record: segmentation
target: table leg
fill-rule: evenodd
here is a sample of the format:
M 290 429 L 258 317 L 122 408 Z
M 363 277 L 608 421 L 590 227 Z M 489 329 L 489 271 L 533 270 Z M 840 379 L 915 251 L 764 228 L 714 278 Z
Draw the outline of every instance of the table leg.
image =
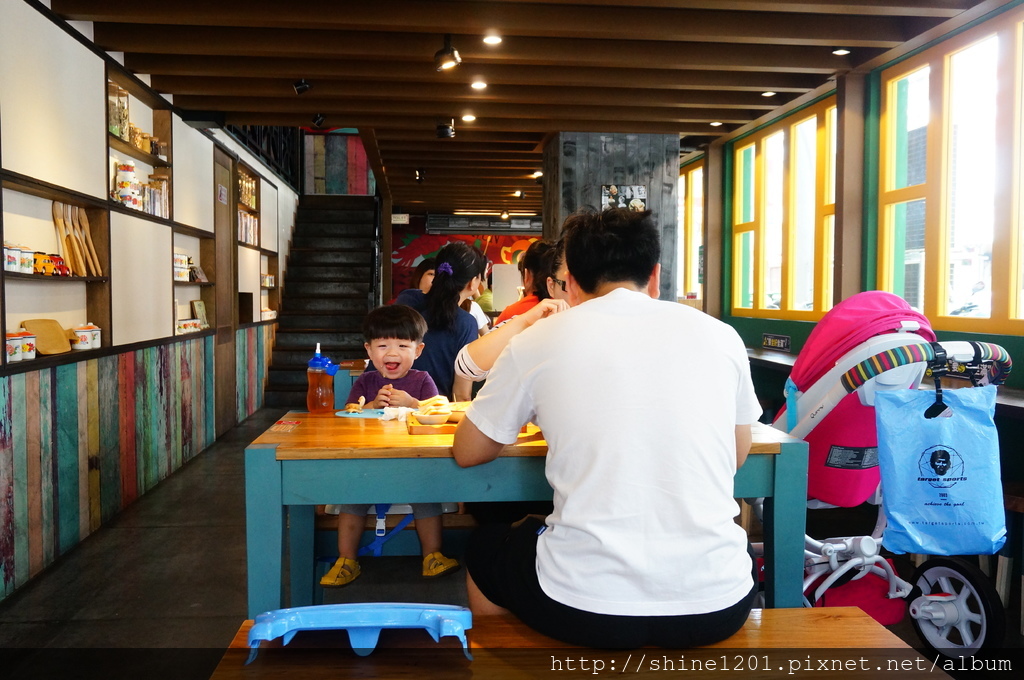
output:
M 802 589 L 806 516 L 807 462 L 807 444 L 802 442 L 783 443 L 780 453 L 775 457 L 774 496 L 765 499 L 764 514 L 766 581 L 765 585 L 766 607 L 802 607 Z
M 288 509 L 288 533 L 290 588 L 290 607 L 313 605 L 314 573 L 314 537 L 315 505 L 290 505 Z
M 276 459 L 276 447 L 248 447 L 245 452 L 246 543 L 248 584 L 248 618 L 254 618 L 260 613 L 281 608 L 282 598 L 282 575 L 284 520 L 284 509 L 282 502 L 281 465 Z

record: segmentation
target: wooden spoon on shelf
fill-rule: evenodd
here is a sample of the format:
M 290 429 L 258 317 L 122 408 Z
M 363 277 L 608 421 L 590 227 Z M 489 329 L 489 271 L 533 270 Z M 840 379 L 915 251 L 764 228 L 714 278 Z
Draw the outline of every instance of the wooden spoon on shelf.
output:
M 65 246 L 71 256 L 72 264 L 72 270 L 76 276 L 89 276 L 80 250 L 78 247 L 73 227 L 72 206 L 64 204 L 64 224 L 66 229 Z
M 52 207 L 52 212 L 56 235 L 57 246 L 56 253 L 63 259 L 67 260 L 64 250 L 64 237 L 63 212 L 63 204 L 53 200 Z
M 90 276 L 98 276 L 95 264 L 92 255 L 86 246 L 84 232 L 81 222 L 81 217 L 85 211 L 76 206 L 72 208 L 72 223 L 77 246 L 82 254 L 85 264 Z
M 103 271 L 99 261 L 98 256 L 91 237 L 91 228 L 86 213 L 84 209 L 78 209 L 78 216 L 80 233 L 84 234 L 84 240 L 93 264 L 94 272 L 95 276 L 103 277 Z

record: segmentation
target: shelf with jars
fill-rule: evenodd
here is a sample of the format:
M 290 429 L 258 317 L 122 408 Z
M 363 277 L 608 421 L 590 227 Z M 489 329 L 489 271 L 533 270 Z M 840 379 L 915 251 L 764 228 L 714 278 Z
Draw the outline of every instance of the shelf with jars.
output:
M 240 162 L 237 166 L 237 239 L 240 245 L 259 247 L 260 243 L 260 214 L 259 205 L 260 183 L 259 175 Z
M 172 219 L 171 173 L 172 169 L 171 135 L 172 117 L 170 106 L 165 100 L 143 87 L 134 79 L 116 69 L 107 69 L 107 139 L 110 159 L 110 199 L 116 204 L 160 218 Z

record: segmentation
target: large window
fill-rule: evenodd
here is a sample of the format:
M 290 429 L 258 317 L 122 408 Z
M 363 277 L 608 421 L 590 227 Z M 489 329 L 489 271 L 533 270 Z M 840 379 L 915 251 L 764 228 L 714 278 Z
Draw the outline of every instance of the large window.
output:
M 1009 334 L 1024 332 L 1024 277 L 1021 272 L 1022 250 L 1020 205 L 1022 118 L 1022 31 L 1024 10 L 1014 10 L 890 67 L 881 73 L 881 95 L 878 236 L 878 287 L 899 294 L 941 329 Z
M 687 297 L 702 299 L 703 277 L 702 263 L 703 233 L 703 209 L 704 205 L 703 186 L 703 161 L 699 160 L 688 164 L 681 169 L 679 180 L 679 204 L 677 248 L 677 298 Z
M 836 115 L 834 97 L 829 97 L 737 141 L 731 145 L 732 172 L 732 311 L 733 315 L 815 320 L 831 308 L 834 230 Z

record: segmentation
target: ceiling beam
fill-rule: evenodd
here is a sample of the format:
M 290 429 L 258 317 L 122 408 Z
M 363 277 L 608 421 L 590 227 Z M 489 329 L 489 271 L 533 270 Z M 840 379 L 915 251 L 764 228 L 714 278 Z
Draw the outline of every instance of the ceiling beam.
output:
M 440 47 L 438 38 L 458 26 L 458 42 L 453 43 L 462 51 L 471 43 L 481 45 L 480 38 L 488 32 L 499 29 L 506 41 L 489 49 L 496 53 L 524 37 L 747 43 L 766 44 L 801 44 L 894 47 L 908 39 L 901 17 L 875 14 L 817 14 L 810 12 L 732 11 L 631 6 L 627 12 L 617 11 L 618 20 L 601 11 L 582 11 L 578 5 L 522 4 L 499 2 L 463 2 L 448 0 L 351 0 L 339 6 L 291 3 L 285 12 L 277 2 L 246 0 L 177 0 L 173 3 L 136 3 L 128 13 L 115 4 L 75 0 L 53 0 L 54 12 L 75 20 L 125 24 L 140 23 L 161 31 L 170 26 L 273 28 L 284 30 L 319 30 L 430 35 Z
M 712 70 L 781 71 L 830 74 L 850 68 L 849 59 L 831 54 L 832 39 L 817 45 L 774 44 L 770 39 L 757 44 L 736 44 L 697 42 L 666 42 L 613 39 L 599 41 L 567 38 L 522 38 L 498 52 L 471 47 L 460 48 L 464 64 L 503 62 L 530 65 L 620 67 Z M 318 30 L 221 28 L 198 26 L 160 26 L 104 23 L 93 26 L 96 44 L 111 51 L 206 55 L 244 55 L 262 57 L 348 57 L 399 62 L 417 62 L 424 76 L 444 83 L 447 73 L 438 73 L 433 69 L 432 55 L 441 46 L 436 36 Z M 885 40 L 880 42 L 873 56 L 889 45 Z
M 663 68 L 616 68 L 536 66 L 490 63 L 486 64 L 464 64 L 455 81 L 466 87 L 477 77 L 492 85 L 530 85 L 560 87 L 610 87 L 679 90 L 726 90 L 759 92 L 769 89 L 778 92 L 804 93 L 818 87 L 823 81 L 821 74 L 801 74 L 774 72 L 671 70 Z M 160 76 L 249 77 L 256 72 L 265 78 L 280 78 L 290 83 L 300 78 L 317 79 L 367 80 L 380 84 L 392 82 L 416 83 L 422 80 L 423 72 L 409 67 L 409 63 L 326 59 L 181 55 L 172 54 L 128 53 L 125 57 L 125 66 L 136 73 L 152 74 L 155 84 Z

